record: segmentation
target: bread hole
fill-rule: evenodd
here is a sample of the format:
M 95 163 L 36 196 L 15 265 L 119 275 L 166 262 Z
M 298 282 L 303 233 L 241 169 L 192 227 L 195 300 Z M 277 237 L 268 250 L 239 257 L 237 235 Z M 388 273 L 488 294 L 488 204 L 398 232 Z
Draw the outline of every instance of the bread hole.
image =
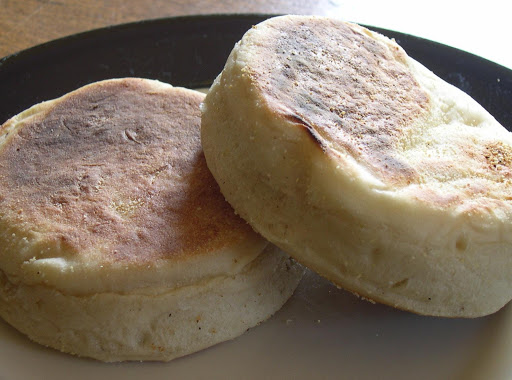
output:
M 468 244 L 467 238 L 463 235 L 462 235 L 458 237 L 455 243 L 455 245 L 456 249 L 460 252 L 464 252 L 467 248 Z
M 371 253 L 371 256 L 374 263 L 376 263 L 380 262 L 382 257 L 380 248 L 374 248 Z
M 139 335 L 139 345 L 143 347 L 144 347 L 148 346 L 152 344 L 152 337 L 150 333 L 149 332 L 145 332 Z
M 406 286 L 409 280 L 410 279 L 406 278 L 401 280 L 397 282 L 395 282 L 392 286 L 392 288 L 397 289 L 395 288 L 400 288 Z

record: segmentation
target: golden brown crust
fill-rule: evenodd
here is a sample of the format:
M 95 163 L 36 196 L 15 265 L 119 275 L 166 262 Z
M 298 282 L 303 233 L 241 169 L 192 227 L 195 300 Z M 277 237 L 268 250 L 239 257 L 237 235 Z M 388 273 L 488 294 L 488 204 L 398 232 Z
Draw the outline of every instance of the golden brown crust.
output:
M 412 124 L 428 108 L 429 97 L 418 84 L 405 63 L 406 55 L 397 45 L 385 44 L 369 35 L 367 31 L 359 26 L 325 18 L 312 18 L 301 20 L 278 18 L 275 23 L 266 23 L 267 31 L 259 35 L 258 45 L 253 46 L 255 56 L 262 58 L 251 63 L 250 70 L 254 84 L 260 89 L 270 108 L 285 118 L 305 128 L 317 144 L 324 150 L 328 147 L 347 152 L 374 172 L 377 176 L 394 183 L 406 182 L 417 176 L 416 170 L 395 153 L 395 143 L 403 137 L 403 126 Z
M 243 237 L 251 228 L 237 218 L 218 190 L 218 186 L 206 166 L 200 143 L 200 118 L 199 105 L 205 95 L 195 92 L 169 87 L 163 90 L 138 79 L 125 79 L 98 83 L 76 91 L 22 121 L 13 131 L 4 126 L 5 143 L 0 149 L 0 205 L 3 217 L 15 223 L 23 223 L 38 232 L 43 232 L 46 239 L 58 241 L 78 254 L 88 252 L 101 261 L 112 262 L 143 263 L 171 259 L 182 259 L 221 248 Z
M 484 152 L 481 156 L 485 157 L 485 163 L 487 163 L 489 171 L 498 172 L 498 180 L 501 181 L 509 180 L 512 176 L 512 148 L 509 146 L 499 142 L 492 142 L 484 146 Z

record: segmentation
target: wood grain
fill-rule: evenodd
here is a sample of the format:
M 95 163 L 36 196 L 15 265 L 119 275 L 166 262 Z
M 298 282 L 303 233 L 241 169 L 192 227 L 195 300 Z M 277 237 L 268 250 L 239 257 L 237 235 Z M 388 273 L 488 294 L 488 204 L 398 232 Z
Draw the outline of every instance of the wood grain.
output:
M 177 0 L 173 1 L 165 0 L 54 0 L 0 0 L 0 57 L 5 56 L 44 42 L 68 35 L 106 26 L 148 19 L 176 16 L 198 14 L 231 13 L 259 13 L 272 14 L 285 13 L 330 15 L 339 12 L 339 4 L 333 0 L 319 0 L 315 1 L 301 0 L 230 0 L 222 1 L 196 0 Z

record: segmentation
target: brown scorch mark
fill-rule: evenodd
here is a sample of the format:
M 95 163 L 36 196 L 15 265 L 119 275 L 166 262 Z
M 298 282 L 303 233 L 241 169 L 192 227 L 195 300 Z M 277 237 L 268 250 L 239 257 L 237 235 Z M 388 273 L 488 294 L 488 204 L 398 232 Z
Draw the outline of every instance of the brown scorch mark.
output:
M 66 244 L 77 252 L 93 249 L 107 251 L 105 259 L 115 261 L 146 262 L 201 253 L 229 243 L 231 239 L 239 239 L 241 229 L 251 229 L 241 219 L 234 217 L 233 211 L 221 195 L 218 186 L 207 168 L 200 142 L 200 116 L 199 105 L 205 95 L 199 93 L 171 94 L 165 91 L 158 92 L 138 80 L 125 80 L 79 90 L 29 118 L 14 132 L 9 135 L 9 141 L 0 152 L 0 206 L 4 217 L 21 218 L 50 239 Z
M 346 151 L 381 178 L 394 183 L 409 183 L 418 173 L 396 155 L 397 143 L 404 135 L 404 130 L 414 122 L 428 108 L 429 98 L 413 77 L 405 63 L 405 53 L 397 46 L 377 41 L 361 28 L 334 20 L 320 20 L 299 24 L 283 22 L 277 27 L 271 26 L 256 48 L 255 54 L 262 58 L 249 68 L 254 84 L 260 88 L 267 103 L 272 110 L 295 124 L 304 126 L 313 139 L 324 151 L 328 145 L 335 151 Z

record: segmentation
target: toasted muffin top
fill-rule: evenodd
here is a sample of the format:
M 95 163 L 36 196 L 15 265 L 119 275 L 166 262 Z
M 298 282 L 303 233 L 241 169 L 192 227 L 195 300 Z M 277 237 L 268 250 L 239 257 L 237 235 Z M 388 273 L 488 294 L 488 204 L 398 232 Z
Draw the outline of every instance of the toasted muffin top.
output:
M 411 58 L 393 41 L 358 25 L 334 19 L 310 16 L 283 16 L 270 19 L 254 27 L 242 39 L 233 58 L 241 68 L 241 75 L 247 77 L 267 110 L 295 128 L 301 128 L 322 151 L 340 164 L 338 169 L 346 171 L 349 166 L 372 180 L 370 186 L 381 192 L 389 192 L 409 200 L 414 199 L 435 208 L 453 207 L 466 212 L 482 211 L 488 213 L 494 207 L 510 209 L 512 166 L 512 140 L 509 133 L 472 99 L 457 89 L 439 79 Z
M 265 244 L 242 219 L 238 218 L 219 192 L 218 186 L 207 168 L 200 142 L 200 104 L 204 97 L 201 93 L 142 79 L 121 79 L 100 82 L 83 87 L 58 99 L 37 105 L 5 123 L 0 132 L 0 242 L 0 267 L 7 272 L 32 272 L 35 282 L 43 271 L 41 265 L 47 267 L 46 282 L 74 273 L 77 279 L 81 273 L 103 276 L 108 288 L 143 287 L 159 280 L 158 272 L 165 278 L 164 282 L 178 284 L 206 276 L 237 271 L 259 254 Z M 143 272 L 139 282 L 137 273 L 132 275 L 133 283 L 127 279 L 119 280 L 112 272 L 122 270 L 124 277 L 132 272 Z
M 403 136 L 402 126 L 410 123 L 424 112 L 429 102 L 428 96 L 420 87 L 405 63 L 405 52 L 396 45 L 382 43 L 357 25 L 324 18 L 284 18 L 272 20 L 264 26 L 265 31 L 259 36 L 255 54 L 264 58 L 251 62 L 251 72 L 269 104 L 291 121 L 303 126 L 320 147 L 347 151 L 361 161 L 365 161 L 380 175 L 397 181 L 406 180 L 415 175 L 415 169 L 394 154 L 394 143 Z

